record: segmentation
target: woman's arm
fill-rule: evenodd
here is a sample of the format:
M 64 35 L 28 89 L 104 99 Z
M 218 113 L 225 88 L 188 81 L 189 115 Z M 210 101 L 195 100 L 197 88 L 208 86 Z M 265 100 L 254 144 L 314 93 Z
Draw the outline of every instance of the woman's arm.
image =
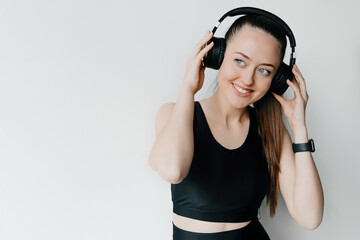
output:
M 284 200 L 291 215 L 296 221 L 301 226 L 308 229 L 315 229 L 320 225 L 323 215 L 324 200 L 323 191 L 319 175 L 312 156 L 311 152 L 300 152 L 294 153 L 292 147 L 292 142 L 287 129 L 284 133 L 280 164 L 281 171 L 279 177 L 280 190 L 283 196 Z M 305 110 L 308 98 L 305 82 L 297 66 L 294 66 L 293 71 L 295 78 L 294 82 L 287 82 L 294 91 L 295 95 L 294 99 L 288 100 L 278 95 L 274 94 L 283 107 L 284 113 L 290 123 L 293 133 L 294 139 L 294 143 L 304 143 L 308 142 L 307 128 L 305 122 Z
M 280 164 L 281 172 L 279 175 L 279 179 L 280 189 L 288 209 L 291 215 L 296 221 L 301 226 L 308 229 L 314 229 L 318 227 L 322 221 L 324 201 L 322 186 L 311 152 L 298 152 L 294 154 L 292 148 L 292 143 L 288 132 L 285 130 Z M 300 141 L 295 140 L 300 138 L 296 137 L 294 132 L 294 143 L 306 142 L 309 140 L 305 137 L 306 140 Z M 303 134 L 306 135 L 306 129 Z
M 202 59 L 205 55 L 212 47 L 213 43 L 203 47 L 212 37 L 212 32 L 208 31 L 199 43 L 195 47 L 191 55 L 187 61 L 187 66 L 182 86 L 176 103 L 167 103 L 162 106 L 157 113 L 155 122 L 156 138 L 148 159 L 149 164 L 162 178 L 171 183 L 179 183 L 186 177 L 189 171 L 193 156 L 194 150 L 193 122 L 194 114 L 194 96 L 197 91 L 201 89 L 204 79 L 204 67 L 202 67 Z
M 158 111 L 155 122 L 156 138 L 148 159 L 149 165 L 165 180 L 171 183 L 178 183 L 186 176 L 191 164 L 194 151 L 193 128 L 194 102 L 194 95 L 189 90 L 183 87 L 180 92 L 177 102 L 164 104 Z

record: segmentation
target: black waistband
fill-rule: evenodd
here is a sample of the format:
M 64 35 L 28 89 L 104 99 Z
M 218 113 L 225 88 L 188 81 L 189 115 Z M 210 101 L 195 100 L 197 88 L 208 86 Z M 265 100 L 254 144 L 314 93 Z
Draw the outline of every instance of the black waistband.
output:
M 236 211 L 226 212 L 209 212 L 197 209 L 193 209 L 187 208 L 173 204 L 173 212 L 177 214 L 182 216 L 196 219 L 205 221 L 218 222 L 243 222 L 252 220 L 257 219 L 257 210 Z
M 225 240 L 223 239 L 230 240 L 247 240 L 251 239 L 264 240 L 271 240 L 263 227 L 257 218 L 256 218 L 244 227 L 231 230 L 223 231 L 219 232 L 209 233 L 194 232 L 185 230 L 178 227 L 172 222 L 173 228 L 173 240 Z

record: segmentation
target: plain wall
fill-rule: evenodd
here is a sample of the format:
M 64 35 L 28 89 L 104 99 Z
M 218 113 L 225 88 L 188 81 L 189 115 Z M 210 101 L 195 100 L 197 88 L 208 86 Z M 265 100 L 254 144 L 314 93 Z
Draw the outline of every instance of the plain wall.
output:
M 78 0 L 0 0 L 0 240 L 83 239 L 172 239 L 172 208 L 170 184 L 161 179 L 148 165 L 147 159 L 155 138 L 154 124 L 156 111 L 165 102 L 176 101 L 184 74 L 186 60 L 195 45 L 207 30 L 212 28 L 223 14 L 233 8 L 243 6 L 260 7 L 276 14 L 286 21 L 293 31 L 297 42 L 297 62 L 306 80 L 310 97 L 307 109 L 307 124 L 310 137 L 314 138 L 316 146 L 314 157 L 323 185 L 325 197 L 324 219 L 319 228 L 313 231 L 302 229 L 290 216 L 281 197 L 276 216 L 270 220 L 269 209 L 263 204 L 261 208 L 261 221 L 272 239 L 345 239 L 350 240 L 359 239 L 359 203 L 360 191 L 358 185 L 359 158 L 360 82 L 359 72 L 360 54 L 359 2 L 355 0 L 333 1 L 295 1 L 281 0 L 243 1 L 185 0 L 181 1 L 161 0 L 152 1 Z M 200 100 L 216 77 L 216 71 L 208 70 L 205 85 L 195 97 Z M 216 34 L 226 29 L 225 21 Z

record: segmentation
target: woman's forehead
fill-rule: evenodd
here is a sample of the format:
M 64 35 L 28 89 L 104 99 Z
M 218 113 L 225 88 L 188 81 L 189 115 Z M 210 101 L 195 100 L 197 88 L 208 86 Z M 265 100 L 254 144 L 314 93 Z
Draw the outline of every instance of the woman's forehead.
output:
M 270 34 L 261 29 L 253 27 L 245 26 L 236 32 L 228 42 L 226 49 L 233 53 L 240 52 L 252 58 L 260 58 L 260 60 L 274 60 L 274 58 L 279 59 L 281 54 L 281 46 L 277 39 Z

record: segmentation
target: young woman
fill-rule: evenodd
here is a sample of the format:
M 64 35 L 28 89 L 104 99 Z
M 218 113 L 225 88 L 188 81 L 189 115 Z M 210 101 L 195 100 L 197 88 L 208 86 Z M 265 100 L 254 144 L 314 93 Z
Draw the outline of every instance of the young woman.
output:
M 322 221 L 323 211 L 323 193 L 319 176 L 310 149 L 304 148 L 299 151 L 294 148 L 289 134 L 282 121 L 282 111 L 288 120 L 294 136 L 294 143 L 301 147 L 307 146 L 308 136 L 305 118 L 305 110 L 308 99 L 304 78 L 295 64 L 291 70 L 295 78 L 286 82 L 294 92 L 294 98 L 290 100 L 272 92 L 271 85 L 274 77 L 283 60 L 286 47 L 286 36 L 281 26 L 268 17 L 256 14 L 248 14 L 237 19 L 231 26 L 225 36 L 226 48 L 223 60 L 218 72 L 218 87 L 212 96 L 194 103 L 194 94 L 203 87 L 205 67 L 202 62 L 207 53 L 212 49 L 214 43 L 207 44 L 213 38 L 213 33 L 208 31 L 196 46 L 187 61 L 186 71 L 177 101 L 164 104 L 158 111 L 155 122 L 156 138 L 148 160 L 150 165 L 162 178 L 171 183 L 173 206 L 173 240 L 201 240 L 270 239 L 258 220 L 257 212 L 266 194 L 271 216 L 275 213 L 279 188 L 291 215 L 300 226 L 309 229 L 316 229 Z

